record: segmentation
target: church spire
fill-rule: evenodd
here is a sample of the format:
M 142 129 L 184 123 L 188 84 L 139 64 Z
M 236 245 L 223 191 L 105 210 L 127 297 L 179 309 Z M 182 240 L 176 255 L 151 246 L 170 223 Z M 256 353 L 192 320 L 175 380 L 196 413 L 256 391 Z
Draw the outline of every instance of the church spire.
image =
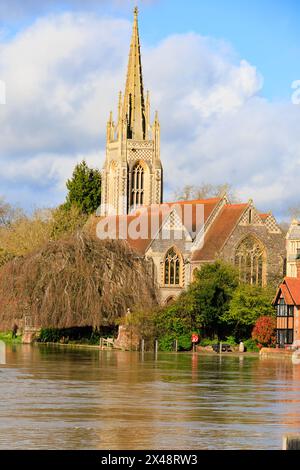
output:
M 130 49 L 128 65 L 126 85 L 124 98 L 123 115 L 123 119 L 125 119 L 127 123 L 127 137 L 130 139 L 141 140 L 145 139 L 145 130 L 146 125 L 145 120 L 145 109 L 143 85 L 142 71 L 139 36 L 138 25 L 138 8 L 135 6 L 134 13 L 134 18 L 132 35 Z

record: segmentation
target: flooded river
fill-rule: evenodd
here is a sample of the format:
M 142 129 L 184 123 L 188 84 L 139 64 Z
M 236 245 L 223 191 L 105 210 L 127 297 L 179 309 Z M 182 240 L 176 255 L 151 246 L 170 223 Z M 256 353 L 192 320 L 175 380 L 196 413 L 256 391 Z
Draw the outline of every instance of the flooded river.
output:
M 117 351 L 104 351 L 45 346 L 7 346 L 7 364 L 0 367 L 0 449 L 219 449 L 281 449 L 282 435 L 287 432 L 300 432 L 300 366 L 292 365 L 291 360 L 260 359 L 256 356 L 248 357 L 241 356 L 159 353 L 156 360 L 151 352 L 143 354 Z

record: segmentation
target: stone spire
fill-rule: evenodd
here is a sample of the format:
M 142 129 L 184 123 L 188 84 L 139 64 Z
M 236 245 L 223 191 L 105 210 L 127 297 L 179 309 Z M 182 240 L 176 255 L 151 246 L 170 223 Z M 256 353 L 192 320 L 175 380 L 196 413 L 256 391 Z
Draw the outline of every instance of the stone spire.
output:
M 134 12 L 134 18 L 133 29 L 130 48 L 126 84 L 123 109 L 123 118 L 127 124 L 127 138 L 137 140 L 144 140 L 146 131 L 145 110 L 142 70 L 140 48 L 139 34 L 138 27 L 138 9 L 136 6 Z

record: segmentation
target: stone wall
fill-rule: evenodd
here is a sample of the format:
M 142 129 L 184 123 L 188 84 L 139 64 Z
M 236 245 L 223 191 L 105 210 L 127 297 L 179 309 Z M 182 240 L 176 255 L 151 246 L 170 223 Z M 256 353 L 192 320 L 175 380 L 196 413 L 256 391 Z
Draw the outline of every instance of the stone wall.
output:
M 238 225 L 227 241 L 220 255 L 221 258 L 229 262 L 234 263 L 235 259 L 235 254 L 236 248 L 242 239 L 246 236 L 251 234 L 258 238 L 263 244 L 266 250 L 267 260 L 267 284 L 272 285 L 277 285 L 281 282 L 284 275 L 285 259 L 286 254 L 285 247 L 285 239 L 283 234 L 270 233 L 264 225 L 252 225 L 244 226 Z
M 120 325 L 119 327 L 117 339 L 114 342 L 114 348 L 131 351 L 135 351 L 139 350 L 141 338 L 138 332 L 134 327 L 130 326 Z

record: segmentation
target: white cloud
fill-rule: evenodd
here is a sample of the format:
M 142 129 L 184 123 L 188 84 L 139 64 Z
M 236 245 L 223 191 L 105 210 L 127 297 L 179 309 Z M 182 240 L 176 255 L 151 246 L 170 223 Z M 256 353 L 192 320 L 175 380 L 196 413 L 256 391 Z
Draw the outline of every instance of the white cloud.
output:
M 225 181 L 233 184 L 243 198 L 253 197 L 263 210 L 281 211 L 297 197 L 297 178 L 300 162 L 299 123 L 300 107 L 289 103 L 270 103 L 259 96 L 264 81 L 255 67 L 244 59 L 240 59 L 228 44 L 191 33 L 168 37 L 156 46 L 149 48 L 142 46 L 145 84 L 151 91 L 152 106 L 160 112 L 162 135 L 162 157 L 168 197 L 179 184 L 196 184 L 204 181 L 218 184 Z M 0 176 L 0 194 L 4 193 L 13 200 L 29 205 L 37 199 L 45 205 L 53 205 L 63 200 L 65 180 L 70 176 L 75 163 L 83 158 L 95 166 L 102 167 L 104 155 L 106 118 L 110 109 L 116 111 L 118 90 L 124 87 L 131 28 L 129 21 L 100 17 L 86 13 L 67 13 L 43 18 L 8 41 L 0 43 L 0 78 L 6 82 L 6 105 L 0 107 L 0 164 L 5 170 Z

